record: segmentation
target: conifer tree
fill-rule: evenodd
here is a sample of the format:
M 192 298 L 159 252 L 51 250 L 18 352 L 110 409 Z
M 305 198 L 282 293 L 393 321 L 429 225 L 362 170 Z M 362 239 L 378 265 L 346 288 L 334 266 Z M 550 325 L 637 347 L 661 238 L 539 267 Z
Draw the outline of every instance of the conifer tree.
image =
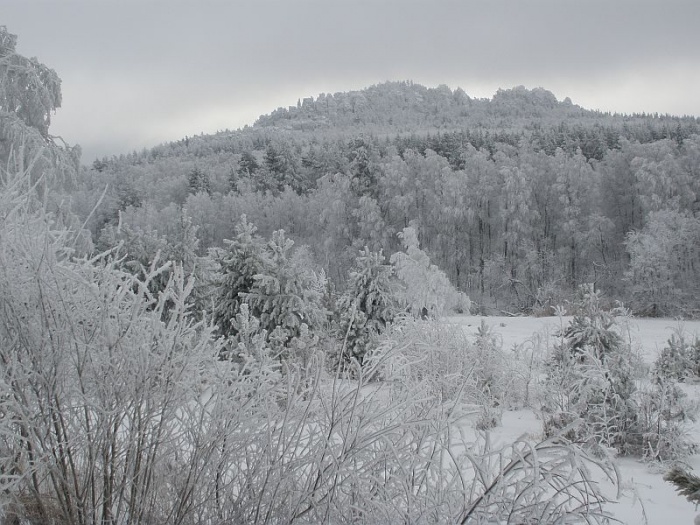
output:
M 189 192 L 195 194 L 202 192 L 209 194 L 211 193 L 211 186 L 209 176 L 202 170 L 198 167 L 196 167 L 188 174 L 188 182 Z
M 341 357 L 337 360 L 341 363 L 356 359 L 361 366 L 365 356 L 376 342 L 378 337 L 396 317 L 400 309 L 397 297 L 397 286 L 393 276 L 393 268 L 385 263 L 385 259 L 381 251 L 373 253 L 366 247 L 356 259 L 354 268 L 351 272 L 349 288 L 338 301 L 337 308 L 340 317 L 338 325 L 339 335 L 344 341 Z
M 664 480 L 673 484 L 678 492 L 685 497 L 690 502 L 696 505 L 700 504 L 700 478 L 686 471 L 678 466 L 675 466 L 664 475 Z
M 247 221 L 244 214 L 236 226 L 236 237 L 232 240 L 226 240 L 227 249 L 217 257 L 221 268 L 213 315 L 214 321 L 223 336 L 232 336 L 237 333 L 235 319 L 244 300 L 242 295 L 250 292 L 256 284 L 255 277 L 262 269 L 263 261 L 264 244 L 255 234 L 256 230 L 255 226 Z
M 260 321 L 260 327 L 266 331 L 270 340 L 281 350 L 287 348 L 294 338 L 298 338 L 309 330 L 313 332 L 322 327 L 326 319 L 326 312 L 322 305 L 322 300 L 325 283 L 310 269 L 309 258 L 304 250 L 293 250 L 294 242 L 286 237 L 284 230 L 278 230 L 273 233 L 261 256 L 259 271 L 254 276 L 250 291 L 241 293 L 240 297 L 250 305 L 250 310 Z
M 550 435 L 576 420 L 581 420 L 583 424 L 575 431 L 577 440 L 593 447 L 601 445 L 615 448 L 621 453 L 630 453 L 637 416 L 632 399 L 636 389 L 634 378 L 634 361 L 630 346 L 626 345 L 616 330 L 613 317 L 601 308 L 599 295 L 588 285 L 582 285 L 579 289 L 578 313 L 560 334 L 562 340 L 555 347 L 548 369 L 547 388 L 554 394 L 548 398 L 545 410 L 550 414 L 545 420 L 545 433 Z
M 239 163 L 239 169 L 241 173 L 249 177 L 256 173 L 260 166 L 252 152 L 248 151 L 244 151 L 241 156 Z

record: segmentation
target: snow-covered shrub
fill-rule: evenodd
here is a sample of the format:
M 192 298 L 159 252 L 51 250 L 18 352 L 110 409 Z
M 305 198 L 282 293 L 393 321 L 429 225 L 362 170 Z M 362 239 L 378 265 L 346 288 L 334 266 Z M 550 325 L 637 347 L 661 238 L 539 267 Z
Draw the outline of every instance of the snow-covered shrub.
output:
M 516 523 L 520 524 L 571 523 L 609 523 L 610 515 L 603 506 L 608 499 L 592 476 L 592 469 L 598 470 L 615 485 L 619 483 L 616 472 L 611 466 L 607 458 L 597 459 L 588 455 L 578 447 L 570 445 L 560 435 L 537 444 L 519 441 L 497 450 L 491 450 L 487 439 L 479 452 L 469 449 L 464 455 L 464 462 L 473 466 L 472 496 L 460 514 L 457 523 L 464 524 Z
M 258 411 L 258 425 L 239 427 L 240 413 L 256 409 L 255 402 L 242 407 L 222 402 L 231 415 L 217 419 L 239 429 L 219 444 L 221 452 L 208 479 L 220 487 L 208 504 L 221 522 L 262 523 L 426 523 L 481 523 L 490 518 L 501 522 L 515 515 L 524 522 L 555 522 L 566 518 L 587 517 L 591 523 L 602 522 L 605 496 L 591 479 L 590 469 L 597 464 L 607 473 L 607 466 L 586 456 L 580 449 L 560 441 L 533 445 L 523 442 L 500 448 L 491 447 L 489 440 L 460 437 L 458 404 L 429 395 L 430 377 L 408 384 L 397 381 L 373 381 L 381 362 L 366 363 L 354 381 L 300 381 L 299 376 L 289 375 L 284 405 L 270 403 L 264 416 Z M 255 396 L 258 403 L 275 392 Z M 321 374 L 320 361 L 313 364 Z
M 385 381 L 396 381 L 408 386 L 420 384 L 428 388 L 428 394 L 446 400 L 455 400 L 460 399 L 474 402 L 479 395 L 477 390 L 476 363 L 472 360 L 473 352 L 467 336 L 459 326 L 443 324 L 432 320 L 420 320 L 409 317 L 393 324 L 379 340 L 376 348 L 369 353 L 366 359 L 369 364 L 377 367 L 380 373 L 378 378 Z
M 632 398 L 635 391 L 636 360 L 630 346 L 624 343 L 615 327 L 614 318 L 600 307 L 598 294 L 589 289 L 582 293 L 582 300 L 578 306 L 580 313 L 561 331 L 559 343 L 555 345 L 547 370 L 546 389 L 549 394 L 545 399 L 545 435 L 552 435 L 577 420 L 582 420 L 583 424 L 576 427 L 572 439 L 591 445 L 617 449 L 621 453 L 633 437 L 636 418 L 636 408 Z
M 120 213 L 118 225 L 107 225 L 103 230 L 97 244 L 101 251 L 115 250 L 114 255 L 119 262 L 119 268 L 133 274 L 142 280 L 149 276 L 149 290 L 154 296 L 162 292 L 169 280 L 172 265 L 180 265 L 188 276 L 193 275 L 200 259 L 197 255 L 199 241 L 197 235 L 198 228 L 194 225 L 186 210 L 177 208 L 173 205 L 168 208 L 172 215 L 167 234 L 150 228 L 131 224 L 123 217 L 128 214 Z M 153 271 L 157 268 L 161 270 L 156 276 Z M 150 209 L 150 213 L 157 214 L 156 209 Z M 194 295 L 189 297 L 194 303 Z
M 449 401 L 460 400 L 477 407 L 481 415 L 477 425 L 484 428 L 489 428 L 498 424 L 503 410 L 520 404 L 523 397 L 523 384 L 516 370 L 520 366 L 516 357 L 503 352 L 501 343 L 484 322 L 474 338 L 468 336 L 460 326 L 433 320 L 419 320 L 407 318 L 394 324 L 380 339 L 379 346 L 367 356 L 369 364 L 381 363 L 378 367 L 381 380 L 400 382 L 409 388 L 419 383 L 427 388 L 430 395 Z
M 668 379 L 674 379 L 680 381 L 684 381 L 690 378 L 696 378 L 700 377 L 700 339 L 696 338 L 694 342 L 687 341 L 685 335 L 681 330 L 677 330 L 668 341 L 666 346 L 662 350 L 654 365 L 654 373 L 659 376 Z
M 680 460 L 688 457 L 697 451 L 697 447 L 687 429 L 689 422 L 695 421 L 698 409 L 697 403 L 689 401 L 687 394 L 672 380 L 657 376 L 653 382 L 642 384 L 634 396 L 637 408 L 636 431 L 638 439 L 629 441 L 627 452 L 655 461 Z
M 583 295 L 583 300 L 578 306 L 579 312 L 562 332 L 560 342 L 555 346 L 547 370 L 544 427 L 546 435 L 552 435 L 576 421 L 581 422 L 570 430 L 568 437 L 594 449 L 601 447 L 615 449 L 618 453 L 664 460 L 682 457 L 694 449 L 684 435 L 684 424 L 694 416 L 695 410 L 676 386 L 659 376 L 651 385 L 643 382 L 641 362 L 619 333 L 613 317 L 600 308 L 598 293 L 590 291 Z
M 471 300 L 467 294 L 463 292 L 457 292 L 448 297 L 448 301 L 446 304 L 449 309 L 456 313 L 463 314 L 469 314 L 471 310 L 472 306 Z
M 203 377 L 215 361 L 217 350 L 208 327 L 190 320 L 186 298 L 193 288 L 180 266 L 172 267 L 169 281 L 156 298 L 149 291 L 149 277 L 161 275 L 157 269 L 141 280 L 102 258 L 74 260 L 71 256 L 70 233 L 55 227 L 50 216 L 27 208 L 27 195 L 15 195 L 6 187 L 0 206 L 0 346 L 0 502 L 29 512 L 35 523 L 140 523 L 184 520 L 205 494 L 192 489 L 199 479 L 201 462 L 215 442 L 201 430 L 203 413 L 198 408 L 206 389 Z

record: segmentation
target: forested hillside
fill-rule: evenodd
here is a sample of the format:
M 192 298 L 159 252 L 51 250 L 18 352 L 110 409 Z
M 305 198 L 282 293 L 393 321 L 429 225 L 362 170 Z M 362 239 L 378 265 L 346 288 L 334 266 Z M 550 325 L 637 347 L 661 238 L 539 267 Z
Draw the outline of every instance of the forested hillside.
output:
M 280 108 L 242 130 L 190 137 L 137 153 L 98 160 L 84 172 L 70 193 L 74 211 L 86 221 L 99 250 L 124 240 L 124 252 L 147 266 L 160 246 L 161 255 L 184 261 L 176 246 L 194 250 L 188 257 L 202 257 L 234 236 L 234 226 L 244 214 L 264 238 L 280 228 L 299 246 L 307 246 L 312 267 L 324 270 L 339 292 L 345 288 L 350 267 L 362 248 L 390 256 L 402 246 L 397 234 L 410 225 L 418 232 L 419 244 L 458 289 L 468 294 L 479 311 L 551 312 L 550 307 L 569 298 L 579 283 L 593 283 L 611 300 L 622 300 L 643 315 L 679 314 L 695 315 L 698 309 L 700 241 L 700 122 L 697 118 L 650 115 L 614 115 L 584 109 L 541 88 L 500 90 L 490 99 L 472 99 L 462 89 L 428 88 L 409 82 L 389 82 L 360 91 L 308 98 L 287 109 Z

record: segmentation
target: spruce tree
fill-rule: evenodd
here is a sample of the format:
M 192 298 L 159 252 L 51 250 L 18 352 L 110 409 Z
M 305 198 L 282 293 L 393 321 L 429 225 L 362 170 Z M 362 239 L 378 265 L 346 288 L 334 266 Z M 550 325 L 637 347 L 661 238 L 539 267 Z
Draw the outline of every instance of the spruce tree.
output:
M 367 352 L 372 349 L 378 337 L 396 317 L 400 309 L 397 297 L 397 286 L 393 274 L 393 268 L 386 264 L 382 252 L 371 252 L 368 248 L 364 248 L 356 259 L 354 267 L 350 274 L 350 284 L 348 289 L 340 298 L 337 305 L 339 335 L 344 341 L 342 353 L 338 358 L 339 363 L 355 360 L 361 365 Z
M 211 193 L 211 186 L 209 176 L 204 171 L 197 167 L 196 167 L 188 174 L 188 188 L 190 193 L 195 194 L 203 192 L 209 194 Z
M 236 326 L 234 321 L 244 300 L 242 295 L 250 292 L 256 284 L 255 277 L 261 270 L 263 263 L 264 243 L 259 237 L 255 236 L 256 229 L 254 225 L 248 222 L 244 214 L 236 226 L 236 237 L 232 240 L 226 240 L 227 249 L 217 256 L 220 267 L 220 276 L 217 283 L 218 290 L 213 313 L 214 321 L 223 336 L 233 336 L 237 334 Z
M 323 293 L 325 282 L 310 269 L 310 259 L 304 250 L 293 250 L 294 242 L 286 237 L 284 230 L 278 230 L 273 233 L 262 254 L 260 268 L 249 291 L 240 295 L 250 306 L 251 313 L 260 319 L 260 328 L 266 330 L 271 344 L 279 349 L 280 355 L 285 354 L 293 340 L 309 332 L 314 332 L 323 326 L 327 316 L 322 304 Z

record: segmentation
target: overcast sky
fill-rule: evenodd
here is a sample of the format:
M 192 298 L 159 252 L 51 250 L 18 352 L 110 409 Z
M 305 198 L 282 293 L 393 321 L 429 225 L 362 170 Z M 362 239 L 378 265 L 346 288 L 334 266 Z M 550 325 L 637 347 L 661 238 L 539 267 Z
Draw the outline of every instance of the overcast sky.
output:
M 462 88 L 472 97 L 491 97 L 499 87 L 543 87 L 586 108 L 625 112 L 651 112 L 700 115 L 700 0 L 486 0 L 482 1 L 398 0 L 163 1 L 135 0 L 0 0 L 0 23 L 19 36 L 18 53 L 35 57 L 58 72 L 62 80 L 63 104 L 54 117 L 51 132 L 83 147 L 83 163 L 90 163 L 98 156 L 124 153 L 191 135 L 241 127 L 280 106 L 294 105 L 300 97 L 357 89 L 388 80 L 410 80 L 431 87 L 441 84 Z

